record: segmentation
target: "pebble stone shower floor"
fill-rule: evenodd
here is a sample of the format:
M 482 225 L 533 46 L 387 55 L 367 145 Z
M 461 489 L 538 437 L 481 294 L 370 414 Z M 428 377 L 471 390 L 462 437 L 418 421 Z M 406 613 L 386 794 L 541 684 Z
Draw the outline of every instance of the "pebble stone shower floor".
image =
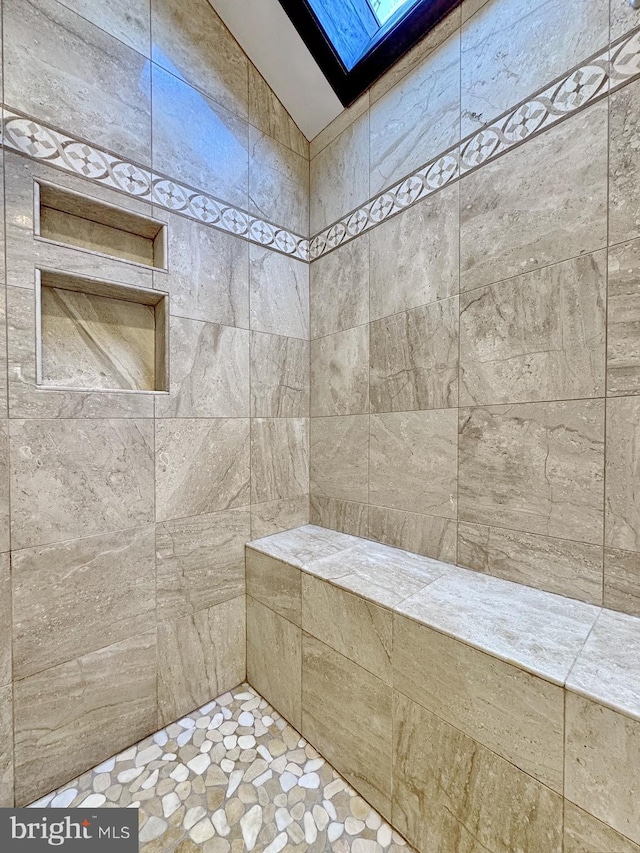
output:
M 33 804 L 37 807 L 138 807 L 140 811 L 140 850 L 146 853 L 240 853 L 244 851 L 314 853 L 412 853 L 411 848 L 273 708 L 245 683 L 84 774 Z

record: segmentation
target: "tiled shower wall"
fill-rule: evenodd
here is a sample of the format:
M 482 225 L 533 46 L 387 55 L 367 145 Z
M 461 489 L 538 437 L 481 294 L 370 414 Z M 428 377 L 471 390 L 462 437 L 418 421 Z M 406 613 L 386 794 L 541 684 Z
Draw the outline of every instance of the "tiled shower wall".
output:
M 635 48 L 618 51 L 614 70 L 609 73 L 607 46 L 640 25 L 640 15 L 623 0 L 562 1 L 466 0 L 435 31 L 311 144 L 311 234 L 346 219 L 312 243 L 311 286 L 311 402 L 310 477 L 312 521 L 495 575 L 640 615 L 640 500 L 638 490 L 640 395 L 638 316 L 640 308 L 640 85 Z M 539 99 L 513 117 L 508 133 L 490 132 L 477 140 L 469 173 L 452 180 L 458 143 L 597 54 L 598 58 L 559 89 L 555 101 Z M 426 177 L 441 189 L 386 220 L 384 209 L 425 184 L 418 179 L 379 199 L 379 194 L 450 149 L 454 154 Z M 529 123 L 558 122 L 528 139 Z M 512 148 L 473 169 L 497 145 Z
M 19 114 L 17 144 L 4 150 L 6 283 L 0 291 L 0 804 L 24 803 L 242 681 L 245 676 L 244 542 L 308 521 L 308 264 L 233 233 L 246 213 L 304 236 L 308 234 L 308 143 L 205 0 L 133 0 L 105 3 L 100 0 L 3 0 L 4 110 Z M 34 270 L 39 265 L 170 293 L 170 394 L 44 391 L 35 388 Z M 34 179 L 41 179 L 168 223 L 168 272 L 33 239 Z M 180 188 L 161 182 L 151 205 L 140 170 L 151 170 L 230 205 L 224 230 L 196 220 L 212 218 L 213 203 L 200 194 L 187 216 L 170 212 Z M 41 124 L 71 139 L 65 149 L 55 139 Z M 104 178 L 98 149 L 111 153 Z

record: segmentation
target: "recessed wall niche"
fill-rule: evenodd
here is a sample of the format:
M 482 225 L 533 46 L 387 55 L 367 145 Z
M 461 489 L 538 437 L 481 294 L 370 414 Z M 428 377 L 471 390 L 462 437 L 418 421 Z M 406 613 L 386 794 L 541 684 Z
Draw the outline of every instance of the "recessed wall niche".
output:
M 166 392 L 168 388 L 167 338 L 168 311 L 167 295 L 161 292 L 94 280 L 57 271 L 38 270 L 36 285 L 37 318 L 36 335 L 37 382 L 40 387 L 85 390 L 112 390 Z
M 160 222 L 52 184 L 36 181 L 34 187 L 34 202 L 35 206 L 34 227 L 36 236 L 54 242 L 75 247 L 163 270 L 167 268 L 166 247 L 166 225 Z

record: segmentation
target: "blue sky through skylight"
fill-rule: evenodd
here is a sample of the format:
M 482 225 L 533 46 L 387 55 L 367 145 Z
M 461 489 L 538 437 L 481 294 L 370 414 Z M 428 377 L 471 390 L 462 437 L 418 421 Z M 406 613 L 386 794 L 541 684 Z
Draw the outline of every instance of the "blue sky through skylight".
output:
M 372 7 L 377 18 L 381 25 L 384 25 L 389 18 L 400 8 L 413 2 L 413 0 L 370 0 Z

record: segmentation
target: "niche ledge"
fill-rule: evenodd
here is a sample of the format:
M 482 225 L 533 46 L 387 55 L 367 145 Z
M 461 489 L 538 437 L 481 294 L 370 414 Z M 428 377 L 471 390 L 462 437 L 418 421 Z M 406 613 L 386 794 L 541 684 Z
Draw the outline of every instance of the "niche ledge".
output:
M 168 365 L 167 361 L 168 317 L 167 294 L 158 291 L 115 284 L 54 271 L 38 270 L 36 282 L 36 362 L 37 384 L 41 388 L 58 390 L 164 392 L 168 391 Z

